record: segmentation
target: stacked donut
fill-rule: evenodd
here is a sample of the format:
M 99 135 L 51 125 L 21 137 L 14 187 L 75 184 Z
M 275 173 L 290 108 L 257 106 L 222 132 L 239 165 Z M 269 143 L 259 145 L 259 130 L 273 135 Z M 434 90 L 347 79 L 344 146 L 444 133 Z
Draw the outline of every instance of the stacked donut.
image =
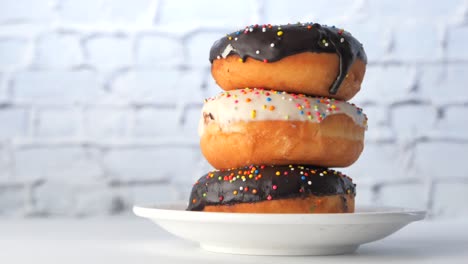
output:
M 314 23 L 300 23 L 277 26 L 267 25 L 254 25 L 227 35 L 214 43 L 210 53 L 213 77 L 224 92 L 205 101 L 199 126 L 200 144 L 203 155 L 216 170 L 207 173 L 195 183 L 190 196 L 188 210 L 227 212 L 272 213 L 338 213 L 354 211 L 355 185 L 349 177 L 328 167 L 345 167 L 354 163 L 362 152 L 364 135 L 367 125 L 367 118 L 360 108 L 348 102 L 360 89 L 366 66 L 366 55 L 360 42 L 344 30 Z

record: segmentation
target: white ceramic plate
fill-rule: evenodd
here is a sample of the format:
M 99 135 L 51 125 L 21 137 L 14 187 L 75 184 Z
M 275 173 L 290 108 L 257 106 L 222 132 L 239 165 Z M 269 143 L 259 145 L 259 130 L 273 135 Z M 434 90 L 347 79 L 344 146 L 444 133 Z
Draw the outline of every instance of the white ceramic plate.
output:
M 425 215 L 424 211 L 385 207 L 367 207 L 357 208 L 355 213 L 345 214 L 263 214 L 217 213 L 185 211 L 186 205 L 182 203 L 149 207 L 134 206 L 133 210 L 136 215 L 149 219 L 174 235 L 200 243 L 201 247 L 207 251 L 237 254 L 262 255 L 327 255 L 352 253 L 362 244 L 367 243 L 381 239 L 397 231 L 411 222 L 423 219 Z

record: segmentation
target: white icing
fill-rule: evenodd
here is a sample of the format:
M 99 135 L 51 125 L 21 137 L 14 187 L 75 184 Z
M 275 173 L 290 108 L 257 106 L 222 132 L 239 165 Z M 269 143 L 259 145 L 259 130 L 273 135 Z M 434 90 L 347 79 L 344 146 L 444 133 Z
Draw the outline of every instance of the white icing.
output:
M 246 88 L 220 93 L 219 95 L 206 99 L 202 112 L 202 116 L 199 125 L 199 134 L 202 135 L 206 124 L 205 119 L 209 122 L 215 122 L 222 126 L 228 125 L 233 122 L 242 121 L 253 122 L 267 120 L 282 120 L 301 121 L 318 123 L 324 120 L 328 116 L 338 114 L 344 114 L 348 116 L 358 125 L 367 129 L 367 118 L 361 109 L 352 104 L 343 101 L 321 97 L 312 97 L 301 94 L 292 94 L 284 92 L 260 89 L 252 89 Z M 208 116 L 204 117 L 203 114 L 207 115 L 211 113 L 211 117 Z

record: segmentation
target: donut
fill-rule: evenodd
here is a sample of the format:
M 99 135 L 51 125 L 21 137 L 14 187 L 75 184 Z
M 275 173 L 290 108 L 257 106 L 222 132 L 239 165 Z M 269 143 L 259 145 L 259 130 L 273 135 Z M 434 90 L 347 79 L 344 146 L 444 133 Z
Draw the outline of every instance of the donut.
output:
M 306 165 L 286 165 L 280 166 L 250 165 L 238 169 L 220 170 L 211 171 L 200 178 L 194 185 L 191 192 L 187 211 L 251 213 L 354 213 L 354 200 L 356 193 L 356 186 L 349 177 L 337 171 L 319 167 Z
M 299 23 L 278 26 L 266 25 L 261 26 L 256 25 L 228 34 L 214 43 L 210 51 L 211 72 L 216 82 L 222 89 L 227 91 L 244 87 L 259 87 L 273 89 L 281 87 L 283 91 L 294 93 L 301 93 L 316 96 L 328 97 L 346 101 L 352 98 L 359 90 L 365 73 L 367 58 L 361 43 L 345 30 L 314 23 Z
M 218 95 L 205 100 L 199 124 L 200 145 L 202 153 L 209 163 L 216 169 L 227 169 L 241 167 L 251 164 L 284 165 L 293 164 L 311 164 L 324 167 L 347 167 L 356 161 L 362 151 L 364 135 L 367 125 L 367 118 L 361 109 L 352 104 L 346 102 L 328 98 L 307 96 L 303 94 L 294 94 L 271 90 L 246 88 L 223 92 Z

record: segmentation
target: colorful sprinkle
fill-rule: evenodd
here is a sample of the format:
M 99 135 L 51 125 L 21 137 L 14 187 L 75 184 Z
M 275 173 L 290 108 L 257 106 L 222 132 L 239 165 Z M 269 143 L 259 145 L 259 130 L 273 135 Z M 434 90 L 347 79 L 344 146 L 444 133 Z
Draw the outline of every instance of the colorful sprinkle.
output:
M 324 98 L 311 97 L 301 94 L 288 93 L 272 90 L 267 90 L 260 88 L 245 88 L 222 93 L 217 96 L 206 99 L 203 109 L 203 113 L 209 113 L 217 109 L 231 105 L 232 109 L 237 110 L 228 115 L 221 114 L 216 117 L 216 121 L 228 123 L 232 122 L 230 115 L 234 115 L 242 121 L 254 120 L 293 120 L 320 123 L 328 116 L 336 114 L 345 114 L 352 118 L 354 122 L 364 128 L 367 128 L 367 119 L 360 108 L 346 102 Z M 254 103 L 255 105 L 245 107 L 245 103 Z M 266 112 L 262 111 L 259 117 L 259 109 L 270 110 Z M 254 108 L 257 103 L 259 108 Z M 282 111 L 273 111 L 280 109 Z

